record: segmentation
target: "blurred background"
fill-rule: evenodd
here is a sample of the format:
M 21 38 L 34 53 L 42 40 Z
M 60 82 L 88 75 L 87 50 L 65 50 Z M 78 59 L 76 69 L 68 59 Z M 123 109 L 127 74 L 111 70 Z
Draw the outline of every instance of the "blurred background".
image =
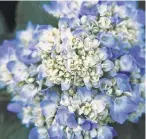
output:
M 44 12 L 41 7 L 41 4 L 47 2 L 40 1 L 34 2 L 36 1 L 15 1 L 0 1 L 0 43 L 5 39 L 9 39 L 14 37 L 15 31 L 16 30 L 20 29 L 24 29 L 26 26 L 27 21 L 31 21 L 35 24 L 51 24 L 55 25 L 57 24 L 57 20 L 53 17 Z M 0 139 L 28 139 L 29 129 L 30 128 L 25 128 L 21 123 L 19 119 L 14 114 L 7 111 L 6 107 L 10 99 L 9 95 L 3 92 L 0 92 Z M 129 123 L 131 122 L 126 122 L 122 125 L 116 124 L 114 126 L 118 133 L 118 137 L 114 138 L 117 139 L 144 139 L 145 137 L 145 116 L 143 115 L 139 122 L 137 124 Z M 145 10 L 145 1 L 138 1 L 138 7 L 144 10 Z

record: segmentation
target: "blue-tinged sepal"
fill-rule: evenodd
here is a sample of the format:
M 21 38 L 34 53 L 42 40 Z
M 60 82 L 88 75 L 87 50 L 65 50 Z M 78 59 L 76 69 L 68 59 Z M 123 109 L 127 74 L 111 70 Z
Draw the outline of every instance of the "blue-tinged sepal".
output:
M 74 113 L 70 113 L 68 116 L 67 120 L 66 123 L 67 121 L 67 126 L 70 128 L 75 128 L 79 125 L 78 124 L 76 120 L 75 114 Z
M 124 123 L 124 122 L 127 118 L 129 114 L 130 113 L 135 111 L 137 107 L 137 104 L 131 100 L 131 97 L 123 96 L 122 97 L 116 98 L 113 103 L 113 104 L 110 109 L 110 113 L 113 120 L 121 124 Z
M 117 41 L 115 37 L 110 33 L 108 33 L 102 32 L 104 33 L 99 33 L 99 36 L 98 37 L 102 45 L 109 48 L 115 48 L 117 45 Z
M 57 110 L 57 105 L 54 101 L 50 100 L 43 100 L 40 105 L 41 105 L 43 115 L 48 118 L 51 118 L 55 116 L 56 108 Z
M 98 128 L 98 132 L 97 135 L 98 139 L 113 139 L 113 137 L 117 136 L 117 134 L 115 130 L 111 127 L 107 126 L 102 126 Z
M 120 70 L 126 72 L 131 72 L 133 69 L 133 57 L 130 55 L 124 55 L 120 57 L 120 63 L 119 61 L 120 66 Z
M 49 128 L 48 132 L 50 139 L 63 139 L 64 133 L 63 131 L 57 123 L 55 123 Z
M 18 113 L 22 111 L 23 106 L 21 102 L 11 102 L 13 103 L 9 103 L 7 107 L 7 110 L 15 113 Z
M 37 87 L 33 84 L 27 84 L 23 86 L 22 85 L 20 93 L 23 98 L 28 99 L 32 99 L 38 92 L 39 94 L 39 91 Z
M 118 88 L 123 91 L 131 91 L 131 87 L 129 81 L 129 77 L 125 74 L 120 74 L 122 73 L 118 74 L 115 76 L 115 77 Z
M 28 69 L 26 65 L 18 61 L 14 60 L 12 61 L 11 61 L 7 63 L 7 67 L 10 73 L 13 74 L 13 79 L 18 82 L 23 81 L 26 79 L 27 79 L 28 75 L 29 77 Z
M 39 139 L 39 135 L 37 127 L 33 127 L 35 128 L 32 128 L 29 134 L 29 139 Z

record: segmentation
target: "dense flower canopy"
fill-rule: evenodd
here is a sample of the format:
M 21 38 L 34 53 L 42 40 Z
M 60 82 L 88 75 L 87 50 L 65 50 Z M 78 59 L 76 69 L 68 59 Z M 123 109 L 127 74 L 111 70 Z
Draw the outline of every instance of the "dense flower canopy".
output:
M 144 15 L 143 11 L 137 9 L 135 2 L 122 2 L 100 1 L 85 2 L 83 1 L 67 1 L 61 2 L 57 1 L 53 1 L 48 5 L 42 6 L 46 11 L 55 16 L 59 19 L 58 28 L 48 25 L 33 25 L 29 22 L 26 30 L 17 32 L 16 40 L 10 41 L 5 41 L 0 48 L 0 88 L 8 87 L 6 88 L 12 95 L 12 102 L 7 106 L 8 110 L 15 112 L 26 126 L 33 124 L 35 127 L 30 131 L 29 139 L 104 139 L 111 139 L 118 134 L 110 125 L 116 122 L 121 124 L 128 120 L 136 123 L 144 111 L 145 98 L 144 93 L 145 86 L 144 75 L 145 60 L 144 57 L 145 50 L 144 45 Z

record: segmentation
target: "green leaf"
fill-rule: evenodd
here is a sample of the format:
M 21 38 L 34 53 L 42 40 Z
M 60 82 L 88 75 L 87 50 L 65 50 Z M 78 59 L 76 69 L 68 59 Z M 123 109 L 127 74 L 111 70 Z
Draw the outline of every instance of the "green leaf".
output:
M 25 126 L 21 124 L 20 120 L 16 117 L 16 115 L 7 111 L 6 108 L 8 101 L 3 101 L 1 102 L 0 100 L 0 139 L 28 139 L 29 132 L 30 130 L 29 128 L 25 128 Z
M 1 34 L 5 32 L 5 24 L 4 19 L 1 13 L 0 15 L 0 34 Z
M 8 31 L 4 18 L 2 14 L 0 12 L 0 45 L 3 41 L 3 40 L 11 38 L 12 34 L 10 33 L 8 33 Z
M 57 27 L 58 22 L 57 18 L 56 18 L 51 15 L 50 15 L 46 12 L 45 11 L 42 7 L 42 4 L 46 3 L 50 3 L 48 1 L 42 2 L 44 1 L 19 1 L 18 6 L 17 4 L 16 17 L 16 22 L 17 26 L 16 29 L 23 29 L 25 28 L 28 21 L 30 21 L 34 24 L 39 24 L 50 25 L 48 24 L 55 26 L 53 27 Z

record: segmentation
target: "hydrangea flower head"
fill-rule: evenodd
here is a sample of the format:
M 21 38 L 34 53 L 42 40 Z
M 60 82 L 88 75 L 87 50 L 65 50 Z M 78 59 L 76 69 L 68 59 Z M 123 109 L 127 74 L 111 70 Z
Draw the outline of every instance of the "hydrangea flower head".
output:
M 121 124 L 128 120 L 136 123 L 144 111 L 144 73 L 143 74 L 145 62 L 144 55 L 144 42 L 141 38 L 144 26 L 139 19 L 139 11 L 133 3 L 104 1 L 96 1 L 88 2 L 80 1 L 64 2 L 54 1 L 49 5 L 44 5 L 44 9 L 51 14 L 59 18 L 58 28 L 48 25 L 40 25 L 34 26 L 29 23 L 26 30 L 18 32 L 15 46 L 10 54 L 6 48 L 6 54 L 0 57 L 0 63 L 3 62 L 4 66 L 0 67 L 0 72 L 5 70 L 6 77 L 0 76 L 0 82 L 3 86 L 9 86 L 12 96 L 12 102 L 7 106 L 8 110 L 17 113 L 23 124 L 27 126 L 34 125 L 34 128 L 30 132 L 29 139 L 78 139 L 88 138 L 89 139 L 112 139 L 117 134 L 113 127 L 108 126 L 116 122 Z M 7 49 L 9 47 L 4 44 Z

